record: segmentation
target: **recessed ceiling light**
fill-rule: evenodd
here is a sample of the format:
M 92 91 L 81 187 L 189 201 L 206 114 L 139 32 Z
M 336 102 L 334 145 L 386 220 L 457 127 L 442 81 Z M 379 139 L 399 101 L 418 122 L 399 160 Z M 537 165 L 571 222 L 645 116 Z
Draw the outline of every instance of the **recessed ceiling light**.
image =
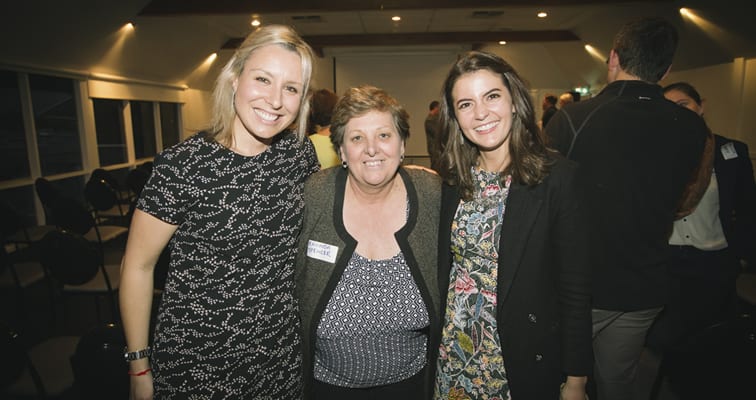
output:
M 548 14 L 547 13 L 542 11 L 543 12 L 538 12 L 537 15 L 539 18 L 544 18 L 548 16 Z
M 401 20 L 401 17 L 399 16 L 394 16 L 390 19 L 393 19 L 391 20 L 397 22 Z
M 502 40 L 498 42 L 500 45 L 505 45 L 507 42 L 503 40 Z
M 261 22 L 257 19 L 253 19 L 251 23 L 252 26 L 257 27 L 261 25 Z

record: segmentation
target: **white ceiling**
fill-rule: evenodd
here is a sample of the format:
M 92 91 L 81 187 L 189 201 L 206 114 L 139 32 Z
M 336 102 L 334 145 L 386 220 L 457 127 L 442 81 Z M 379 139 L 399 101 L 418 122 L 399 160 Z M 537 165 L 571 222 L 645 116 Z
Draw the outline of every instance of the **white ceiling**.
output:
M 221 65 L 227 61 L 234 50 L 221 48 L 231 39 L 241 38 L 251 31 L 250 23 L 253 8 L 266 11 L 257 13 L 263 22 L 294 25 L 300 34 L 314 43 L 326 43 L 321 50 L 325 56 L 336 56 L 348 52 L 398 47 L 390 40 L 416 44 L 401 49 L 412 51 L 441 46 L 463 49 L 484 48 L 501 53 L 536 87 L 552 88 L 602 85 L 606 68 L 600 58 L 591 57 L 582 47 L 589 43 L 605 56 L 609 51 L 613 34 L 625 22 L 637 16 L 667 16 L 681 31 L 680 47 L 673 68 L 685 69 L 730 62 L 734 57 L 756 57 L 756 30 L 750 14 L 746 13 L 733 1 L 689 1 L 651 0 L 630 2 L 572 1 L 540 1 L 541 7 L 526 5 L 528 1 L 466 1 L 462 2 L 418 0 L 395 1 L 381 10 L 370 1 L 322 0 L 315 5 L 306 1 L 282 0 L 278 4 L 274 2 L 225 0 L 125 0 L 115 1 L 91 0 L 26 0 L 22 2 L 4 2 L 0 7 L 0 65 L 122 76 L 128 78 L 182 85 L 200 89 L 210 89 Z M 681 17 L 677 9 L 683 6 L 691 7 L 710 24 L 704 29 Z M 156 6 L 169 5 L 169 12 L 148 15 L 146 6 Z M 209 70 L 200 66 L 212 52 L 218 52 L 218 58 Z M 477 11 L 502 12 L 499 16 L 478 19 L 472 15 Z M 119 29 L 127 22 L 133 22 L 137 28 L 131 33 L 119 34 Z M 320 16 L 320 22 L 303 21 L 295 16 Z M 538 10 L 546 10 L 550 16 L 543 20 L 534 16 Z M 492 40 L 499 37 L 509 43 L 499 47 Z M 402 21 L 396 24 L 389 19 L 394 14 L 401 15 Z M 217 7 L 245 8 L 242 13 Z M 204 12 L 181 7 L 201 6 Z M 577 40 L 560 40 L 572 34 Z

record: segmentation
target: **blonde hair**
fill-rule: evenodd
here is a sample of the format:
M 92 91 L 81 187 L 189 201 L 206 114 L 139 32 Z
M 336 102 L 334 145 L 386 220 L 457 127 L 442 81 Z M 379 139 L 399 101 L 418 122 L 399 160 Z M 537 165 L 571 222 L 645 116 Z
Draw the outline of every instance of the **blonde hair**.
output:
M 234 104 L 234 92 L 233 83 L 242 73 L 245 63 L 253 52 L 262 47 L 275 44 L 299 54 L 301 62 L 303 85 L 298 115 L 295 124 L 297 137 L 302 141 L 306 135 L 307 121 L 309 113 L 309 85 L 312 74 L 313 52 L 311 48 L 291 27 L 280 25 L 266 25 L 249 34 L 225 66 L 217 78 L 213 92 L 213 117 L 207 137 L 227 146 L 231 146 L 233 122 L 236 116 Z

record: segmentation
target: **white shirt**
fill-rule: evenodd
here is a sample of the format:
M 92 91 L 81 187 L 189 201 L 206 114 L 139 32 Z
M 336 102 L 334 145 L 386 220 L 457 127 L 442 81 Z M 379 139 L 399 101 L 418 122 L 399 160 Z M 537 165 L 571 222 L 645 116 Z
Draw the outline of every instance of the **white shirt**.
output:
M 718 250 L 726 248 L 728 245 L 724 234 L 719 216 L 719 206 L 718 185 L 715 171 L 713 171 L 711 177 L 710 182 L 703 196 L 694 211 L 689 215 L 674 222 L 674 228 L 671 236 L 669 240 L 669 244 L 674 245 L 686 245 L 695 247 L 701 250 Z

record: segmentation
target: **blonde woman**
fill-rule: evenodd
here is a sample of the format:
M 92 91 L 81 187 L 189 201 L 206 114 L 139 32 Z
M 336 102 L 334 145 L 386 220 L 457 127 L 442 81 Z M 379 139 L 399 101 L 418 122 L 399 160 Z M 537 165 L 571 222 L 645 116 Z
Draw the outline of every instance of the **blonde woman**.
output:
M 293 265 L 303 206 L 302 191 L 304 181 L 318 166 L 312 143 L 304 140 L 308 104 L 307 97 L 312 61 L 312 50 L 292 29 L 282 26 L 267 26 L 250 34 L 219 75 L 214 93 L 214 121 L 212 127 L 161 153 L 155 160 L 152 176 L 142 192 L 134 215 L 123 262 L 120 303 L 127 344 L 126 354 L 131 378 L 132 399 L 211 398 L 257 398 L 296 399 L 301 396 L 301 360 L 299 326 L 293 291 Z M 149 333 L 154 267 L 160 253 L 170 240 L 171 261 L 152 342 Z

